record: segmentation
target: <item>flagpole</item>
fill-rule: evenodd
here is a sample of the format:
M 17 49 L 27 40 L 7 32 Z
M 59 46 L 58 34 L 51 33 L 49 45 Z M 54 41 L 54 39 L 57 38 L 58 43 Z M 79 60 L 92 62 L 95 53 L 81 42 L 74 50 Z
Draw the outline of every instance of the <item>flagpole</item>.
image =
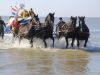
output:
M 12 5 L 11 7 L 11 17 L 12 15 Z
M 25 0 L 24 1 L 24 6 L 25 4 Z

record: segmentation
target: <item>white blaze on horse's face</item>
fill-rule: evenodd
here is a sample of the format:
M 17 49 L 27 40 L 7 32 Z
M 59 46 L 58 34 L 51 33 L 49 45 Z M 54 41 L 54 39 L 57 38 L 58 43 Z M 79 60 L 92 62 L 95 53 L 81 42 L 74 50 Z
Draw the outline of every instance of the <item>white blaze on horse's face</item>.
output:
M 72 19 L 71 28 L 73 31 L 74 29 L 74 23 Z
M 49 17 L 49 20 L 51 24 L 54 23 L 54 15 L 52 13 Z
M 82 21 L 80 21 L 80 30 L 82 33 Z

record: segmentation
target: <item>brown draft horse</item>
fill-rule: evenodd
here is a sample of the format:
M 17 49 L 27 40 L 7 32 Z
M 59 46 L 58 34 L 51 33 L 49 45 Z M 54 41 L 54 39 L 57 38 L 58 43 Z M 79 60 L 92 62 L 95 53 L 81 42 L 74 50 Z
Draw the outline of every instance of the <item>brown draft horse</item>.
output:
M 85 16 L 83 17 L 84 16 L 80 17 L 79 18 L 79 26 L 75 28 L 76 37 L 77 41 L 77 43 L 78 49 L 80 44 L 79 41 L 80 40 L 85 40 L 85 42 L 84 46 L 85 48 L 90 34 L 89 29 L 85 23 Z
M 42 27 L 38 29 L 35 27 L 39 24 L 41 24 L 39 20 L 38 16 L 36 16 L 31 19 L 29 24 L 20 28 L 19 31 L 18 36 L 20 36 L 19 40 L 19 44 L 20 42 L 22 39 L 22 38 L 26 38 L 26 39 L 30 40 L 31 47 L 33 47 L 33 38 L 36 37 L 42 39 L 44 43 L 46 49 L 47 46 L 46 39 L 51 38 L 53 41 L 53 45 L 52 45 L 54 48 L 54 39 L 52 34 L 53 30 L 53 27 L 52 29 L 54 22 L 54 13 L 49 13 L 46 18 L 45 21 L 46 26 Z
M 23 26 L 19 28 L 18 35 L 17 35 L 19 38 L 19 44 L 23 38 L 25 38 L 29 40 L 32 40 L 33 39 L 34 31 L 33 25 L 37 25 L 37 23 L 39 20 L 38 15 L 34 15 L 36 16 L 32 17 L 28 25 Z M 32 47 L 32 45 L 34 44 L 30 43 Z

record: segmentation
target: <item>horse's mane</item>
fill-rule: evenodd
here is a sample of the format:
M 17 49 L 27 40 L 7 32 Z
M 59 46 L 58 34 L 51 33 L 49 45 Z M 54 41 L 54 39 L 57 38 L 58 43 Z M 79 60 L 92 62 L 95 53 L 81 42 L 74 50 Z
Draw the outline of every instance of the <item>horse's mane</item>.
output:
M 70 26 L 72 24 L 72 20 L 70 20 L 67 24 L 67 26 Z
M 62 24 L 62 30 L 67 30 L 71 31 L 72 29 L 72 20 L 71 20 L 67 23 Z
M 50 26 L 51 28 L 52 25 L 49 20 L 53 21 L 51 20 L 52 19 L 48 17 L 54 17 L 52 16 L 53 14 L 54 13 L 50 13 L 46 16 L 45 21 L 43 24 L 43 26 Z

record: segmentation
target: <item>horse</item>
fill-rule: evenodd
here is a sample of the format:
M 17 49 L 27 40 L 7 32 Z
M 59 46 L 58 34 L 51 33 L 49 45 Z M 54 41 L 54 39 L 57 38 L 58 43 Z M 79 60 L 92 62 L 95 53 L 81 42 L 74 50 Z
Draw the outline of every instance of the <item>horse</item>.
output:
M 34 31 L 33 25 L 37 25 L 37 23 L 39 20 L 38 15 L 35 15 L 35 16 L 31 18 L 28 24 L 20 27 L 18 33 L 18 35 L 17 35 L 19 38 L 19 45 L 21 41 L 23 38 L 30 40 L 32 40 L 33 39 Z M 33 44 L 30 43 L 32 47 Z
M 67 48 L 69 44 L 68 43 L 68 38 L 72 38 L 72 42 L 71 45 L 73 48 L 73 44 L 75 39 L 76 34 L 75 31 L 77 19 L 77 15 L 76 17 L 72 17 L 71 15 L 72 25 L 73 26 L 71 31 L 69 31 L 65 37 L 66 43 L 66 48 Z
M 77 43 L 78 49 L 80 44 L 79 41 L 80 40 L 85 40 L 84 46 L 85 48 L 90 34 L 90 33 L 89 29 L 85 23 L 85 15 L 84 17 L 82 16 L 77 18 L 79 18 L 79 26 L 75 28 L 76 37 L 77 41 Z
M 45 22 L 43 24 L 42 28 L 38 29 L 38 30 L 34 31 L 33 37 L 36 37 L 42 39 L 44 43 L 46 49 L 47 47 L 46 39 L 51 38 L 53 42 L 52 46 L 54 47 L 54 39 L 52 34 L 53 33 L 54 15 L 55 13 L 49 13 L 46 17 L 45 19 Z M 33 44 L 33 40 L 31 40 L 31 44 L 32 46 L 31 47 L 33 47 L 32 43 Z M 35 27 L 34 25 L 33 27 Z M 38 23 L 41 24 L 41 23 Z M 40 22 L 40 21 L 39 21 Z M 34 29 L 34 28 L 33 28 Z
M 58 37 L 58 39 L 62 37 L 60 36 L 65 37 L 66 43 L 66 49 L 68 46 L 68 38 L 72 38 L 72 44 L 71 44 L 73 47 L 74 38 L 75 40 L 75 35 L 74 30 L 76 26 L 76 23 L 77 17 L 72 17 L 71 15 L 70 21 L 67 23 L 62 24 L 57 27 L 56 29 L 56 33 Z

